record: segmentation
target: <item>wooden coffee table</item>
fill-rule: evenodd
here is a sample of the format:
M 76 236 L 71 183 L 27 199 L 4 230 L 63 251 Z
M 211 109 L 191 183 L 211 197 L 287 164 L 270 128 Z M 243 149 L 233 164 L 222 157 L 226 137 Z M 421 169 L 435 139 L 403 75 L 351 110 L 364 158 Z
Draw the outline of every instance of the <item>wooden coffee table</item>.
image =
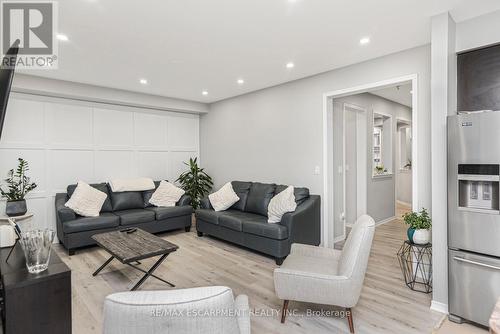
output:
M 144 275 L 134 286 L 131 291 L 138 289 L 150 276 L 155 278 L 175 288 L 175 285 L 153 274 L 153 273 L 167 257 L 171 253 L 177 250 L 178 246 L 143 230 L 136 228 L 135 232 L 131 233 L 120 231 L 115 231 L 97 234 L 92 236 L 98 245 L 111 254 L 111 257 L 100 267 L 92 274 L 95 276 L 110 263 L 113 259 L 117 259 L 122 263 L 144 273 Z M 138 261 L 156 256 L 160 256 L 156 263 L 147 271 L 137 266 L 142 264 Z

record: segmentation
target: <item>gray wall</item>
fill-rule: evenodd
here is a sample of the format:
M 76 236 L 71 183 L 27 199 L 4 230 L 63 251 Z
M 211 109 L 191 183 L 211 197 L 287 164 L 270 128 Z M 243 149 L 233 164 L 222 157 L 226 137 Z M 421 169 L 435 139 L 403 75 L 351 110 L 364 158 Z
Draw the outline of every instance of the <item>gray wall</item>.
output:
M 418 150 L 419 206 L 430 208 L 431 199 L 430 162 L 430 137 L 428 131 L 430 127 L 430 46 L 423 46 L 391 55 L 244 95 L 212 104 L 208 113 L 201 116 L 200 131 L 200 141 L 201 163 L 212 176 L 217 187 L 230 180 L 235 179 L 276 182 L 309 187 L 312 193 L 323 195 L 323 170 L 317 176 L 314 172 L 315 166 L 323 167 L 323 93 L 348 88 L 416 73 L 418 77 Z M 332 222 L 325 222 L 333 228 Z
M 375 219 L 376 223 L 395 216 L 395 199 L 396 180 L 395 176 L 399 169 L 399 165 L 396 158 L 397 146 L 397 118 L 411 120 L 411 109 L 408 107 L 372 94 L 366 93 L 335 99 L 335 102 L 354 104 L 367 110 L 367 128 L 370 132 L 373 128 L 373 113 L 378 112 L 392 116 L 392 162 L 392 174 L 383 176 L 373 177 L 372 156 L 373 137 L 370 133 L 367 137 L 367 160 L 368 164 L 367 173 L 367 213 Z M 334 132 L 341 132 L 342 124 L 334 124 Z M 334 231 L 339 229 L 339 226 L 335 226 Z

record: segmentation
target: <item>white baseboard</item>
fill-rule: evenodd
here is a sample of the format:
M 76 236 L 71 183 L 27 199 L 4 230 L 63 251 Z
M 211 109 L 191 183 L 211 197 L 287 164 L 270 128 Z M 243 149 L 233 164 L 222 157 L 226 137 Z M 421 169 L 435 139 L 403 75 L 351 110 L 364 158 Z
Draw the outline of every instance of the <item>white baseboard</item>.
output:
M 448 314 L 448 304 L 446 304 L 432 300 L 430 308 L 431 310 L 446 314 Z
M 386 219 L 379 221 L 375 223 L 376 225 L 377 226 L 387 223 L 396 219 L 396 216 L 391 216 L 393 217 L 390 217 Z

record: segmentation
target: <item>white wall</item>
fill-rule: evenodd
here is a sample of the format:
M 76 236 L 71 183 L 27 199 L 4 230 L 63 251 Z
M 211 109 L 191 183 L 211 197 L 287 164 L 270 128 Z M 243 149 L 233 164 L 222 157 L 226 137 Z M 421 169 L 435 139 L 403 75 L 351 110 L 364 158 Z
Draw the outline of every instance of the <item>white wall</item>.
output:
M 500 42 L 500 11 L 496 11 L 491 13 L 468 20 L 460 22 L 456 24 L 456 34 L 455 38 L 456 44 L 455 48 L 457 52 L 462 52 L 468 50 L 482 47 Z
M 66 186 L 81 180 L 88 182 L 100 182 L 118 178 L 145 176 L 160 179 L 175 180 L 184 168 L 182 162 L 199 155 L 199 115 L 186 114 L 63 99 L 37 96 L 17 93 L 12 93 L 9 103 L 3 133 L 0 142 L 0 176 L 5 176 L 8 170 L 17 166 L 17 158 L 22 157 L 30 162 L 30 175 L 38 184 L 38 188 L 28 196 L 28 209 L 36 215 L 31 225 L 38 228 L 49 227 L 55 229 L 54 196 L 56 192 L 65 192 Z M 4 212 L 5 201 L 0 201 L 0 212 Z
M 432 115 L 431 122 L 432 152 L 432 210 L 431 215 L 433 223 L 432 230 L 433 254 L 432 260 L 433 264 L 433 308 L 447 313 L 448 297 L 448 276 L 447 207 L 447 138 L 446 119 L 447 115 L 456 113 L 456 64 L 455 41 L 455 23 L 448 12 L 432 17 L 432 48 L 431 57 L 432 61 L 431 82 L 432 97 L 431 101 Z
M 283 183 L 309 187 L 312 193 L 323 195 L 323 170 L 316 176 L 314 172 L 316 166 L 323 166 L 323 93 L 413 74 L 418 74 L 418 119 L 419 125 L 417 154 L 419 161 L 418 175 L 419 183 L 418 207 L 431 207 L 430 151 L 430 88 L 430 46 L 420 47 L 270 88 L 211 104 L 209 113 L 201 116 L 200 130 L 201 154 L 203 165 L 209 174 L 213 176 L 216 188 L 227 181 L 236 179 Z

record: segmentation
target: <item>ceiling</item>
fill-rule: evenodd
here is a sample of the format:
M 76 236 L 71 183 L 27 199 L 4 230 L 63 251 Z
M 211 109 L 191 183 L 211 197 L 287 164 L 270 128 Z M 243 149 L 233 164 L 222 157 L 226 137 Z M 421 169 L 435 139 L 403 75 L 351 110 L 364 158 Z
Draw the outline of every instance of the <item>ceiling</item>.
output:
M 500 9 L 500 0 L 481 0 L 480 4 L 471 0 L 273 0 L 150 0 L 133 1 L 112 0 L 59 0 L 59 32 L 68 36 L 68 42 L 59 41 L 59 70 L 23 71 L 28 74 L 203 102 L 212 102 L 414 47 L 430 42 L 430 16 L 450 10 L 455 20 L 460 21 Z M 369 36 L 372 42 L 363 46 L 359 45 L 360 38 Z M 293 62 L 296 66 L 290 70 L 285 67 L 286 62 Z M 139 84 L 141 77 L 149 80 L 147 85 Z M 240 85 L 236 82 L 240 77 L 246 82 Z M 208 95 L 201 94 L 204 89 Z
M 412 84 L 404 84 L 373 91 L 370 91 L 370 93 L 387 99 L 401 104 L 407 106 L 411 108 L 412 106 L 412 94 L 411 92 L 412 88 Z

